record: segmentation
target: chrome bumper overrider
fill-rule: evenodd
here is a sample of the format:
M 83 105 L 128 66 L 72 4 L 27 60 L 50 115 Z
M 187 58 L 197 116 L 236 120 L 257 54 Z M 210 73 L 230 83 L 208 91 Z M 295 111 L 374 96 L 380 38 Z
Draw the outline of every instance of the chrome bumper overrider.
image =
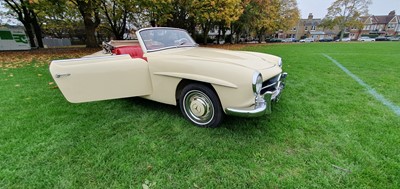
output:
M 274 91 L 267 91 L 262 95 L 258 95 L 255 99 L 255 103 L 253 106 L 246 108 L 236 109 L 238 108 L 226 108 L 225 112 L 226 112 L 227 115 L 243 117 L 257 117 L 262 116 L 266 114 L 270 114 L 272 110 L 271 109 L 271 103 L 272 101 L 276 102 L 279 101 L 279 100 L 281 93 L 285 86 L 285 82 L 287 75 L 286 71 L 280 75 L 279 76 L 279 80 L 278 80 Z

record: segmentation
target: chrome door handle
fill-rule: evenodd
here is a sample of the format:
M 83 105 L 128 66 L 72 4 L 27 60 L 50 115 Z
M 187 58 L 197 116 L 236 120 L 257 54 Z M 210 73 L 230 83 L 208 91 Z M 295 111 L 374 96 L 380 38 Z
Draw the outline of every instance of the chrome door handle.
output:
M 71 75 L 72 74 L 66 73 L 68 74 L 55 74 L 55 77 L 58 78 L 63 77 L 67 77 Z

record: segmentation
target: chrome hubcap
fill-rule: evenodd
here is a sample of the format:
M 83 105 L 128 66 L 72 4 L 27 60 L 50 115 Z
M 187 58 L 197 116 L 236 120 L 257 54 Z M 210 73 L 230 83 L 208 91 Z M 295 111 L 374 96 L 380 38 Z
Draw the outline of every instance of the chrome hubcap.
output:
M 211 122 L 214 116 L 214 108 L 212 102 L 208 96 L 202 92 L 197 90 L 192 90 L 185 94 L 183 101 L 184 103 L 184 110 L 189 119 L 197 124 L 201 125 L 205 125 Z

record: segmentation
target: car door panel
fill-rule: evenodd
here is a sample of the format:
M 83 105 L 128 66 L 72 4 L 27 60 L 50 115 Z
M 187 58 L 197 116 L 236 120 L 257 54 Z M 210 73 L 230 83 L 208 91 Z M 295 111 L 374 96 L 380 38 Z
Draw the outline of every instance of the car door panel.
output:
M 50 66 L 50 71 L 59 88 L 68 101 L 74 103 L 86 102 L 122 98 L 128 97 L 149 95 L 152 91 L 151 81 L 147 62 L 141 59 L 133 59 L 128 55 L 119 55 L 117 56 L 108 56 L 85 58 L 53 61 Z

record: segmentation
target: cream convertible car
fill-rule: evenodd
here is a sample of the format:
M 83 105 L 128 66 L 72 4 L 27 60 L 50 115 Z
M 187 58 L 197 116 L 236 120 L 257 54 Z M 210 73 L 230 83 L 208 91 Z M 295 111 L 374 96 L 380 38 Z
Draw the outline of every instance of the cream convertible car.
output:
M 215 127 L 220 124 L 225 114 L 234 116 L 253 117 L 265 115 L 271 112 L 271 102 L 279 99 L 287 74 L 282 72 L 282 63 L 281 58 L 272 55 L 259 53 L 222 50 L 199 47 L 185 30 L 173 28 L 148 28 L 137 31 L 138 40 L 125 42 L 121 41 L 107 43 L 104 51 L 78 59 L 57 60 L 51 61 L 50 72 L 63 94 L 69 102 L 75 103 L 132 97 L 137 96 L 159 102 L 179 106 L 185 118 L 200 127 Z

